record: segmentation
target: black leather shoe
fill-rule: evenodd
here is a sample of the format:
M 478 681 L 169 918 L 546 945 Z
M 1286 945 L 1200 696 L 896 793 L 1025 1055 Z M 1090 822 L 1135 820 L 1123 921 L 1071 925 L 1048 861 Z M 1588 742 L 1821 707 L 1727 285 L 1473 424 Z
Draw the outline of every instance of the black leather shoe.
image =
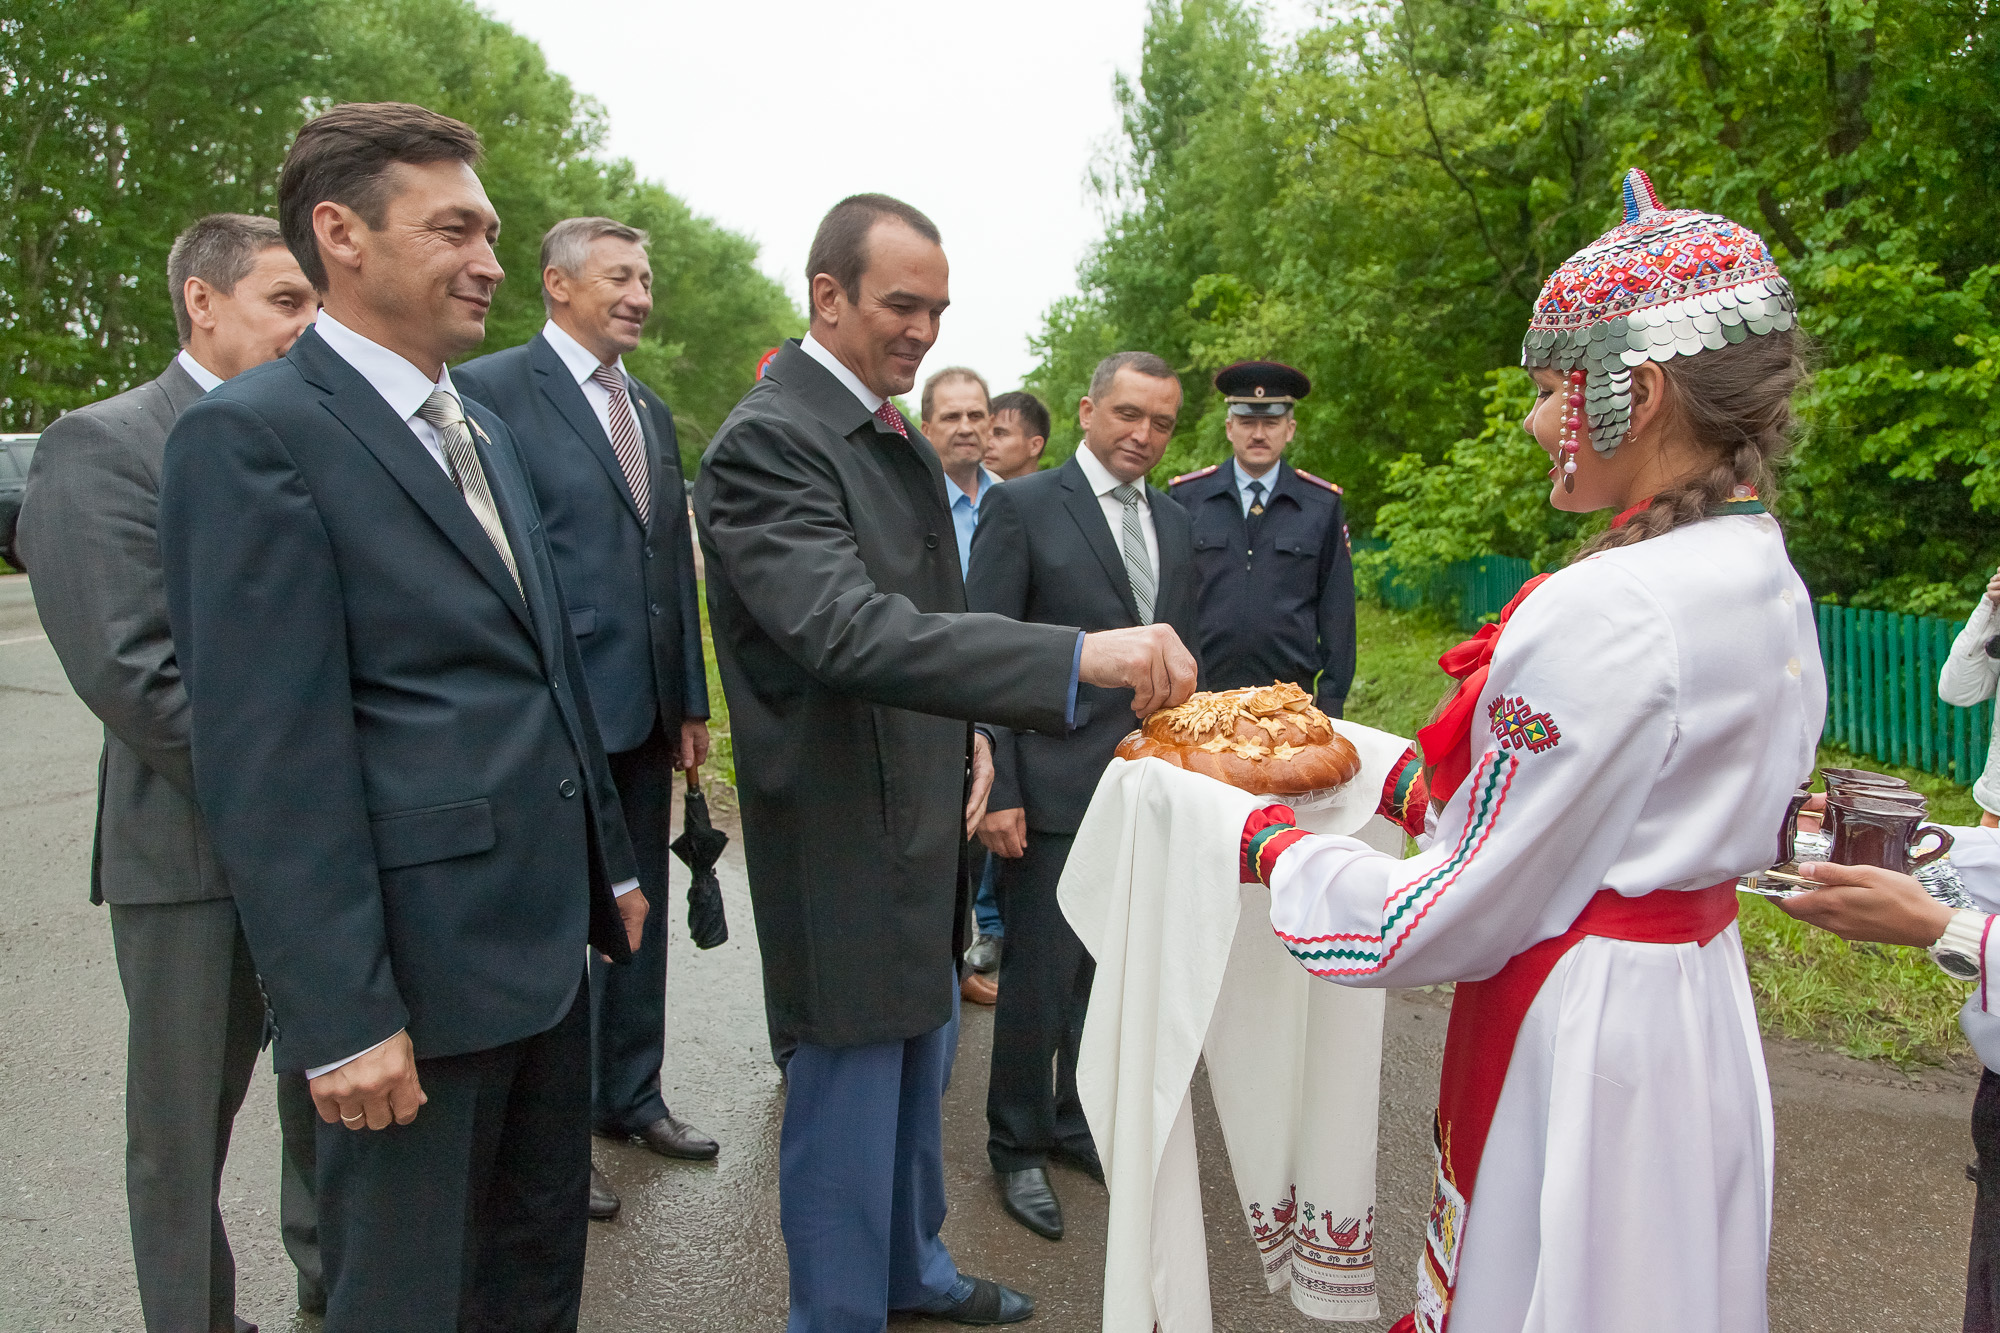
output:
M 1045 1167 L 1033 1167 L 1028 1169 L 999 1173 L 1003 1205 L 1008 1214 L 1028 1229 L 1049 1240 L 1061 1240 L 1065 1231 L 1060 1205 L 1051 1187 Z
M 666 1115 L 628 1137 L 664 1157 L 686 1160 L 712 1160 L 720 1154 L 718 1143 L 670 1112 Z
M 1052 1159 L 1070 1166 L 1088 1176 L 1102 1186 L 1105 1182 L 1104 1169 L 1094 1148 L 1080 1151 L 1058 1145 L 1051 1149 L 1049 1154 Z
M 964 1325 L 989 1326 L 1016 1323 L 1031 1318 L 1035 1307 L 1031 1296 L 986 1279 L 971 1278 L 972 1291 L 961 1300 L 953 1301 L 948 1295 L 936 1302 L 916 1309 L 894 1311 L 898 1316 L 918 1316 L 949 1321 Z
M 246 1320 L 239 1315 L 233 1315 L 233 1333 L 259 1333 L 258 1326 Z
M 966 964 L 975 972 L 986 975 L 995 972 L 1000 964 L 1002 942 L 999 937 L 980 933 L 966 950 L 964 957 Z
M 588 1214 L 592 1221 L 609 1221 L 614 1219 L 620 1210 L 621 1200 L 605 1176 L 593 1164 L 590 1175 Z

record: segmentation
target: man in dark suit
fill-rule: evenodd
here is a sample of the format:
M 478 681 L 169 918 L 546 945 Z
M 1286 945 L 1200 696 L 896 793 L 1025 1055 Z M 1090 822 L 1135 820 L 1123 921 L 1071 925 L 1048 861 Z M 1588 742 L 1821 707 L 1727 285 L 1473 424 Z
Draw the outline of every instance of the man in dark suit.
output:
M 1104 1175 L 1075 1088 L 1075 1063 L 1094 966 L 1057 905 L 1057 885 L 1075 833 L 1119 741 L 1132 730 L 1130 698 L 1120 691 L 1080 688 L 1073 731 L 1025 735 L 996 728 L 996 780 L 979 836 L 1001 860 L 996 888 L 1008 939 L 1002 958 L 988 1101 L 989 1153 L 1008 1213 L 1037 1234 L 1060 1240 L 1064 1221 L 1045 1168 L 1053 1156 L 1102 1181 Z M 1190 524 L 1184 511 L 1144 480 L 1163 454 L 1177 420 L 1183 391 L 1170 365 L 1152 354 L 1125 351 L 1102 360 L 1078 409 L 1085 439 L 1069 462 L 996 488 L 974 538 L 967 593 L 969 607 L 1035 623 L 1074 624 L 1087 631 L 1167 624 L 1183 642 L 1194 642 L 1196 594 Z
M 585 944 L 623 959 L 637 939 L 646 910 L 531 484 L 504 422 L 456 393 L 445 364 L 478 342 L 500 271 L 491 247 L 499 222 L 473 170 L 480 142 L 467 126 L 411 105 L 337 106 L 301 129 L 280 177 L 280 226 L 324 309 L 283 359 L 239 376 L 186 411 L 167 440 L 159 527 L 171 623 L 191 706 L 194 786 L 275 1017 L 279 1068 L 305 1071 L 318 1112 L 319 1190 L 329 1330 L 574 1329 L 581 1289 L 590 1165 Z
M 1175 477 L 1168 491 L 1193 519 L 1199 594 L 1200 653 L 1208 687 L 1221 690 L 1289 681 L 1313 694 L 1316 705 L 1330 716 L 1341 717 L 1356 665 L 1356 620 L 1351 550 L 1340 487 L 1281 461 L 1296 430 L 1296 403 L 1311 391 L 1305 374 L 1278 362 L 1245 360 L 1218 371 L 1213 384 L 1224 395 L 1226 431 L 1234 455 L 1228 462 Z
M 991 783 L 991 740 L 973 734 L 972 718 L 1061 733 L 1081 685 L 1138 686 L 1133 705 L 1150 711 L 1191 693 L 1194 663 L 1165 625 L 1092 634 L 968 613 L 938 455 L 888 399 L 910 389 L 948 301 L 948 271 L 936 228 L 917 209 L 881 195 L 845 199 L 822 220 L 808 262 L 812 311 L 807 339 L 787 344 L 710 443 L 694 488 L 716 645 L 736 746 L 747 864 L 774 1034 L 792 1042 L 780 1158 L 781 1224 L 788 1251 L 792 1333 L 879 1333 L 888 1310 L 912 1310 L 963 1323 L 1007 1324 L 1030 1316 L 1032 1300 L 997 1283 L 961 1274 L 938 1234 L 945 1215 L 940 1100 L 950 1066 L 959 956 L 965 941 L 966 843 Z
M 135 1266 L 146 1325 L 152 1333 L 235 1328 L 235 1264 L 217 1201 L 227 1145 L 265 1034 L 265 1010 L 228 882 L 217 865 L 197 806 L 189 752 L 187 701 L 169 628 L 156 529 L 159 475 L 167 434 L 181 413 L 219 383 L 284 353 L 313 318 L 318 301 L 271 219 L 235 214 L 204 216 L 176 238 L 168 258 L 168 280 L 182 349 L 157 380 L 60 417 L 40 437 L 17 533 L 19 550 L 33 564 L 38 615 L 74 689 L 105 726 L 90 900 L 109 904 L 113 943 L 128 1008 L 127 1193 Z M 309 1311 L 323 1306 L 311 1181 L 313 1117 L 303 1078 L 291 1074 L 278 1085 L 286 1155 L 281 1204 L 285 1242 L 299 1270 L 300 1304 Z
M 646 234 L 609 218 L 580 217 L 558 222 L 543 239 L 541 280 L 549 321 L 534 340 L 458 367 L 453 378 L 467 395 L 493 409 L 514 432 L 536 489 L 600 728 L 651 910 L 632 965 L 592 963 L 593 1119 L 600 1135 L 635 1139 L 666 1157 L 704 1160 L 717 1156 L 716 1142 L 670 1112 L 661 1089 L 666 1015 L 668 830 L 675 771 L 696 769 L 706 758 L 708 702 L 686 495 L 672 416 L 663 400 L 624 371 L 622 356 L 636 348 L 653 304 Z M 594 1175 L 593 1216 L 616 1212 L 617 1196 Z

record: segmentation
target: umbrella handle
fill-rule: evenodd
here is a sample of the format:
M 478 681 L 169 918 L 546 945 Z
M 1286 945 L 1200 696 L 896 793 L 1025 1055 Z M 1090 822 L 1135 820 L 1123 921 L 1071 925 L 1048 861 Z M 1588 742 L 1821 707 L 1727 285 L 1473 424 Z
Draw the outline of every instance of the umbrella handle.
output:
M 689 792 L 700 794 L 700 788 L 697 777 L 697 771 L 691 768 L 685 771 L 686 785 Z

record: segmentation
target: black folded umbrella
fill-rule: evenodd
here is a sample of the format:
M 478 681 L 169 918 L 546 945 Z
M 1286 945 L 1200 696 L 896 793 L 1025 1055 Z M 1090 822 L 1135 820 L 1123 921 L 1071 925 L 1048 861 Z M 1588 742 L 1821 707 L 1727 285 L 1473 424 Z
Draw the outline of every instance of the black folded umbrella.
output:
M 688 925 L 691 938 L 698 948 L 706 950 L 725 943 L 728 937 L 725 908 L 715 866 L 730 837 L 712 826 L 707 803 L 692 771 L 688 771 L 682 833 L 670 843 L 671 849 L 690 869 L 694 877 L 688 893 Z

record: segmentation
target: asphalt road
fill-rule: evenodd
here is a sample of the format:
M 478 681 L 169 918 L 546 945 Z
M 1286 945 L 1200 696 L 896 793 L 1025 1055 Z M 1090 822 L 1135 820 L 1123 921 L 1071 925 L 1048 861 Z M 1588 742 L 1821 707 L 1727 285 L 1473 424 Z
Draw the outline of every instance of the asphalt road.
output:
M 123 1007 L 104 914 L 86 901 L 98 727 L 69 690 L 35 618 L 26 578 L 0 577 L 0 1157 L 0 1331 L 141 1328 L 122 1196 Z M 582 1325 L 589 1333 L 782 1329 L 786 1283 L 776 1204 L 776 1148 L 783 1094 L 767 1055 L 755 947 L 740 857 L 733 846 L 722 873 L 734 934 L 724 947 L 698 953 L 675 922 L 667 1085 L 671 1105 L 724 1144 L 716 1164 L 667 1163 L 633 1147 L 599 1144 L 596 1157 L 626 1198 L 619 1221 L 593 1229 Z M 1771 1326 L 1780 1333 L 1957 1328 L 1972 1188 L 1963 1175 L 1972 1080 L 1949 1072 L 1911 1081 L 1895 1071 L 1772 1042 L 1769 1051 L 1779 1130 L 1779 1182 L 1772 1264 Z M 951 1211 L 945 1234 L 963 1268 L 1034 1291 L 1041 1304 L 1033 1328 L 1080 1332 L 1098 1324 L 1105 1194 L 1081 1175 L 1057 1169 L 1070 1235 L 1055 1245 L 1026 1234 L 1000 1211 L 982 1149 L 990 1012 L 970 1009 L 945 1116 Z M 1407 1308 L 1422 1211 L 1428 1199 L 1428 1126 L 1447 1008 L 1441 997 L 1404 993 L 1391 997 L 1384 1069 L 1377 1239 L 1385 1327 Z M 223 1203 L 239 1263 L 241 1312 L 268 1330 L 316 1330 L 319 1321 L 297 1314 L 277 1228 L 277 1127 L 269 1070 L 260 1071 L 238 1123 Z M 1204 1094 L 1196 1103 L 1218 1331 L 1286 1333 L 1317 1327 L 1265 1292 L 1228 1178 L 1226 1157 Z

